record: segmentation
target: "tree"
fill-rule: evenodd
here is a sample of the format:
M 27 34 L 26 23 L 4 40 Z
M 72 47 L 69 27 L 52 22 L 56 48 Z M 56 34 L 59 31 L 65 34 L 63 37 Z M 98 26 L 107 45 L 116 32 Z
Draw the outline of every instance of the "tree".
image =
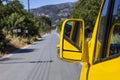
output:
M 91 36 L 89 35 L 93 30 L 93 28 L 95 24 L 96 19 L 98 14 L 98 10 L 100 9 L 101 0 L 79 0 L 75 5 L 71 13 L 71 18 L 80 18 L 84 20 L 85 21 L 86 35 L 87 36 Z
M 4 22 L 2 20 L 4 13 L 5 9 L 4 11 L 4 5 L 3 5 L 1 0 L 0 1 L 0 53 L 6 52 L 5 51 L 6 44 L 5 39 L 5 34 L 4 36 L 2 29 L 3 31 L 4 26 L 4 24 L 3 26 Z
M 0 52 L 4 52 L 5 50 L 7 41 L 6 36 L 9 35 L 10 35 L 10 37 L 14 35 L 16 35 L 15 38 L 19 38 L 20 39 L 25 38 L 29 41 L 30 39 L 34 39 L 35 37 L 40 35 L 41 32 L 49 32 L 51 29 L 51 20 L 47 17 L 37 18 L 33 16 L 33 15 L 29 13 L 25 10 L 24 9 L 23 5 L 18 1 L 20 0 L 0 0 Z M 13 29 L 16 32 L 15 29 L 17 29 L 17 33 L 14 33 L 13 34 Z M 29 35 L 28 37 L 24 37 L 26 34 L 26 32 L 28 36 Z M 5 3 L 7 4 L 3 4 L 3 1 L 7 2 Z M 11 37 L 10 40 L 12 40 Z
M 61 26 L 62 22 L 62 21 L 60 17 L 59 16 L 57 23 L 56 24 L 57 28 L 57 32 L 60 33 L 61 29 L 62 24 Z
M 41 22 L 41 26 L 42 32 L 47 32 L 51 31 L 51 24 L 52 24 L 50 19 L 48 17 L 44 16 L 43 16 L 40 18 Z

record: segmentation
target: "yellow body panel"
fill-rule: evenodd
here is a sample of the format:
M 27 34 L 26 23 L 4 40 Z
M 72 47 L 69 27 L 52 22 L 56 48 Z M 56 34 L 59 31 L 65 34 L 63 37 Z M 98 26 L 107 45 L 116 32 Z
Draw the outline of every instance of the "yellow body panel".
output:
M 63 44 L 66 44 L 62 46 L 64 47 L 64 51 L 65 50 L 78 51 L 79 51 L 75 46 L 71 44 L 65 39 L 64 38 Z
M 88 67 L 89 64 L 85 62 L 83 62 L 82 69 L 80 75 L 80 80 L 87 80 L 88 69 L 89 65 Z
M 91 66 L 90 67 L 88 80 L 120 80 L 120 57 L 119 57 L 106 61 L 95 64 Z
M 81 55 L 82 55 L 80 51 L 75 47 L 68 42 L 69 41 L 64 40 L 64 45 L 65 43 L 64 48 L 65 51 L 63 53 L 63 55 L 64 53 L 63 58 L 70 59 L 75 60 L 73 59 L 80 60 L 81 59 Z M 74 57 L 73 55 L 74 52 Z

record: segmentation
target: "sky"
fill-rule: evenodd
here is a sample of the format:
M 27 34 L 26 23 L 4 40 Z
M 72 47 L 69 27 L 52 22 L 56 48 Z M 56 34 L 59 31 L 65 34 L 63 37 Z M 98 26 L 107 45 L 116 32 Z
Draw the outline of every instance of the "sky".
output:
M 61 3 L 70 2 L 74 2 L 79 0 L 29 0 L 30 2 L 30 6 L 31 10 L 33 8 L 35 8 L 47 5 L 57 4 Z M 25 9 L 28 9 L 28 0 L 20 0 L 20 1 L 24 6 Z

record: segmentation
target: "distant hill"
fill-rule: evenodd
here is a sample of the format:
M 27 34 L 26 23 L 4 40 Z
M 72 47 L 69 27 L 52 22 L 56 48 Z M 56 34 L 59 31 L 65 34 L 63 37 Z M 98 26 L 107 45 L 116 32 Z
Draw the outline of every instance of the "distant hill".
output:
M 61 20 L 63 20 L 69 17 L 70 15 L 70 13 L 75 3 L 61 3 L 63 4 L 50 5 L 39 7 L 40 8 L 31 9 L 31 13 L 35 16 L 38 17 L 45 16 L 50 18 L 54 25 L 55 22 L 56 23 L 59 18 L 61 18 Z

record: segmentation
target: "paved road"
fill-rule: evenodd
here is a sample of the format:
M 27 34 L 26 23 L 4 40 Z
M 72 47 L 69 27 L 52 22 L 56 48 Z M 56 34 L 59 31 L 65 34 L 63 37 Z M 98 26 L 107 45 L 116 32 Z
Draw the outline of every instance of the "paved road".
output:
M 79 73 L 81 66 L 79 64 L 75 64 L 69 63 L 62 61 L 57 58 L 57 52 L 56 45 L 58 44 L 59 40 L 59 38 L 55 32 L 54 30 L 52 33 L 47 35 L 40 39 L 36 42 L 30 46 L 24 49 L 19 50 L 13 53 L 12 52 L 12 56 L 1 59 L 0 60 L 0 80 L 79 80 Z

